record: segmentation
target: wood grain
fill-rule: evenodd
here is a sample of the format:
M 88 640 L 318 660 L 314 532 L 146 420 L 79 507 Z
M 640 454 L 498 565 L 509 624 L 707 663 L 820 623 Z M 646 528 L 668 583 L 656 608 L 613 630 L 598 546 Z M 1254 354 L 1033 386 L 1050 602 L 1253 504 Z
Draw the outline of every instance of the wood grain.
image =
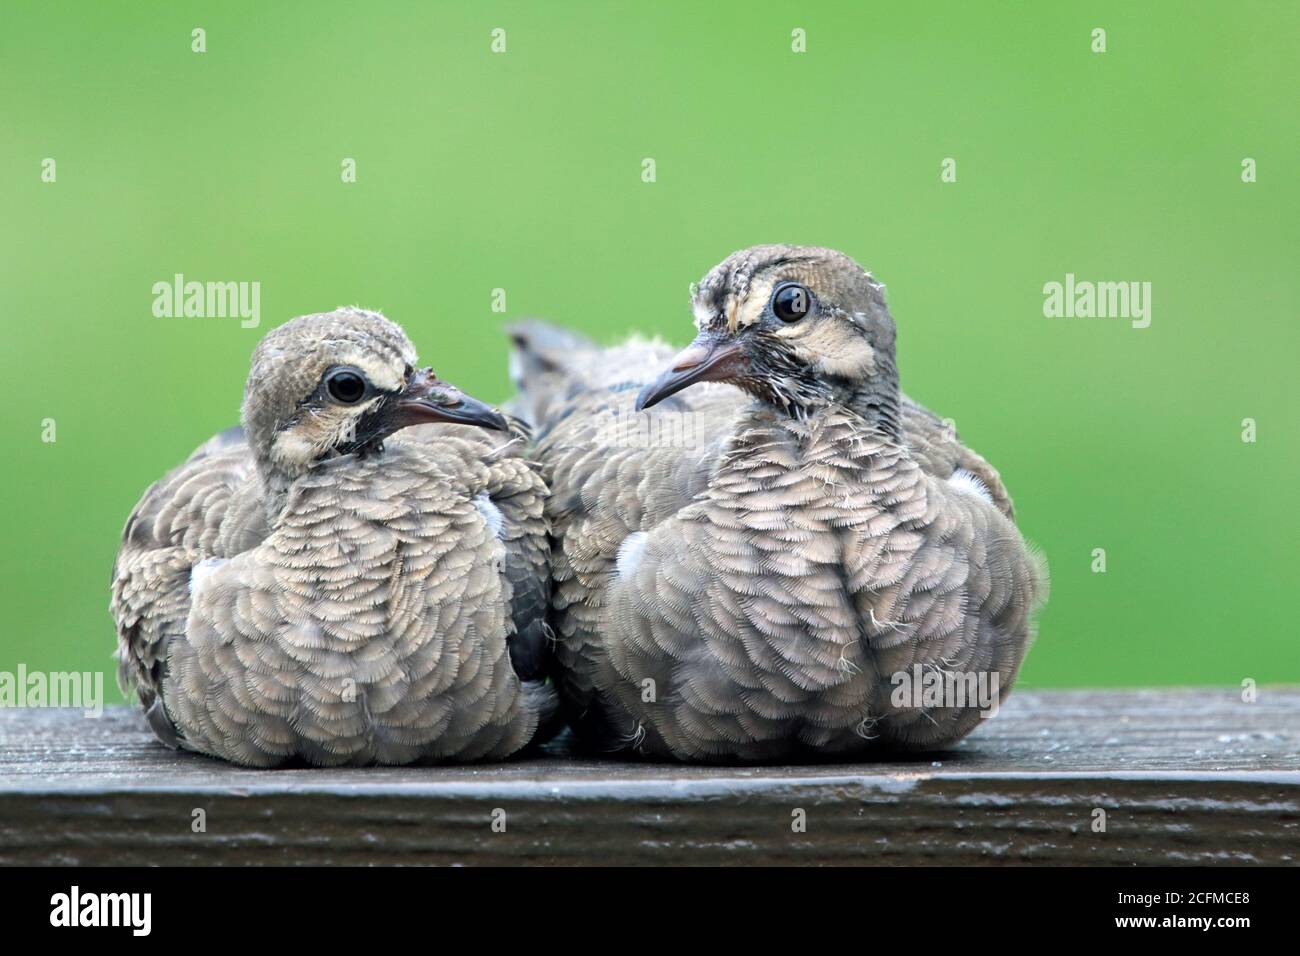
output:
M 1294 864 L 1300 861 L 1300 690 L 1263 688 L 1257 703 L 1243 703 L 1235 689 L 1015 693 L 1001 714 L 949 752 L 910 760 L 769 767 L 707 767 L 594 759 L 568 754 L 564 748 L 507 763 L 481 766 L 253 771 L 166 750 L 152 741 L 139 712 L 113 707 L 96 720 L 68 710 L 0 710 L 0 863 L 107 864 L 657 863 L 924 864 Z M 1106 810 L 1106 832 L 1093 832 L 1094 810 Z M 493 811 L 504 810 L 505 832 L 492 831 Z M 192 831 L 195 810 L 204 812 L 207 832 Z M 791 829 L 798 809 L 806 815 L 806 833 Z

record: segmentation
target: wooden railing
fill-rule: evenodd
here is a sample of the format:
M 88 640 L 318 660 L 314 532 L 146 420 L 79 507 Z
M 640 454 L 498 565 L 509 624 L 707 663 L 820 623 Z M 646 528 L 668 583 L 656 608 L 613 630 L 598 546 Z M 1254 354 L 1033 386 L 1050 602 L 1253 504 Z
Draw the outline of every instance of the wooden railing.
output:
M 1232 690 L 1017 692 L 998 715 L 950 752 L 887 762 L 766 767 L 708 767 L 574 757 L 559 749 L 507 763 L 475 766 L 252 771 L 166 750 L 153 741 L 139 712 L 112 707 L 96 720 L 66 710 L 0 710 L 0 863 L 113 864 L 524 863 L 1237 864 L 1300 862 L 1300 690 L 1262 688 L 1252 704 Z

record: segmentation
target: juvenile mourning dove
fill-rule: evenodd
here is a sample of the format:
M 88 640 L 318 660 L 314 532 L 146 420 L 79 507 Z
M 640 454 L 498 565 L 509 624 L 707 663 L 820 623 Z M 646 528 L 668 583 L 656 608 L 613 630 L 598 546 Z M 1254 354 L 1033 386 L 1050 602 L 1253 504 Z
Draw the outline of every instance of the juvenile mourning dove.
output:
M 320 765 L 501 758 L 529 744 L 555 695 L 543 679 L 549 581 L 543 481 L 523 458 L 504 416 L 416 366 L 416 351 L 401 328 L 377 313 L 343 309 L 296 319 L 270 332 L 255 349 L 242 407 L 242 427 L 217 435 L 147 491 L 127 522 L 113 574 L 111 611 L 118 626 L 121 681 L 134 684 L 154 730 L 165 742 L 251 766 L 271 766 L 297 759 Z
M 964 736 L 1006 696 L 1033 636 L 1033 616 L 1046 590 L 1045 565 L 1027 547 L 1012 521 L 1012 503 L 996 471 L 940 419 L 899 392 L 894 328 L 880 285 L 848 256 L 827 249 L 773 245 L 737 252 L 706 275 L 693 299 L 698 337 L 675 358 L 661 345 L 636 340 L 612 349 L 581 348 L 571 335 L 533 321 L 512 328 L 520 409 L 536 421 L 539 457 L 552 492 L 547 510 L 552 526 L 556 654 L 562 698 L 580 736 L 602 747 L 698 761 L 762 761 L 814 754 L 854 754 L 875 748 L 938 749 Z

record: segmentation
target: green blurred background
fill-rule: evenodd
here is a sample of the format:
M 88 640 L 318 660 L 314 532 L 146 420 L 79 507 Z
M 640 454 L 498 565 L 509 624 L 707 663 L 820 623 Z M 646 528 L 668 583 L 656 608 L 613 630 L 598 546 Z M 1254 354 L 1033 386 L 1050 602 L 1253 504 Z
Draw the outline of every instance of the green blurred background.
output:
M 1295 614 L 1297 523 L 1297 314 L 1300 7 L 1293 3 L 1116 3 L 676 4 L 49 3 L 4 1 L 0 8 L 0 313 L 3 317 L 3 669 L 111 669 L 108 579 L 122 524 L 143 489 L 213 432 L 235 422 L 250 350 L 267 329 L 295 315 L 357 302 L 401 321 L 436 371 L 488 401 L 508 397 L 502 320 L 538 313 L 612 341 L 634 330 L 689 340 L 688 284 L 733 249 L 764 241 L 808 242 L 845 249 L 886 283 L 898 326 L 904 389 L 956 422 L 966 439 L 999 466 L 1016 499 L 1024 532 L 1048 552 L 1054 588 L 1022 684 L 1040 686 L 1276 683 L 1300 681 Z M 151 286 L 180 272 L 189 279 L 261 282 L 262 327 L 244 330 L 237 319 L 154 318 Z M 1042 286 L 1070 272 L 1081 279 L 1152 282 L 1153 322 L 1044 318 Z M 944 157 L 957 159 L 957 183 L 939 181 Z M 1257 160 L 1258 183 L 1241 182 L 1242 158 Z M 507 315 L 490 310 L 492 289 L 507 290 Z M 1093 27 L 1107 30 L 1107 53 L 1091 53 Z M 206 29 L 207 53 L 191 53 L 192 28 Z M 1091 572 L 1093 548 L 1107 549 L 1107 573 Z M 807 30 L 807 53 L 791 52 L 793 28 Z M 57 160 L 57 183 L 41 182 L 43 158 Z M 1244 417 L 1258 421 L 1258 442 L 1242 443 Z M 507 52 L 489 51 L 495 27 L 507 30 Z M 357 160 L 357 183 L 340 181 L 345 157 Z M 44 418 L 56 419 L 57 442 L 41 442 Z M 656 159 L 657 182 L 640 179 L 645 157 Z

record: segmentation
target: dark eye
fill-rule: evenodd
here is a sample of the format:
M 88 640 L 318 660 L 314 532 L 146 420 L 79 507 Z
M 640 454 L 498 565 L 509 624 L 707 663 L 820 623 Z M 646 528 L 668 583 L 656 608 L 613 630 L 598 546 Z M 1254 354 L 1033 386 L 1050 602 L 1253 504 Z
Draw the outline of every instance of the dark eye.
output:
M 336 400 L 345 404 L 352 404 L 358 402 L 366 394 L 366 381 L 354 371 L 342 370 L 332 373 L 327 380 L 327 388 L 331 396 Z
M 811 293 L 802 285 L 791 281 L 780 286 L 775 290 L 772 300 L 772 309 L 775 315 L 784 322 L 792 322 L 801 319 L 809 312 L 811 303 Z

